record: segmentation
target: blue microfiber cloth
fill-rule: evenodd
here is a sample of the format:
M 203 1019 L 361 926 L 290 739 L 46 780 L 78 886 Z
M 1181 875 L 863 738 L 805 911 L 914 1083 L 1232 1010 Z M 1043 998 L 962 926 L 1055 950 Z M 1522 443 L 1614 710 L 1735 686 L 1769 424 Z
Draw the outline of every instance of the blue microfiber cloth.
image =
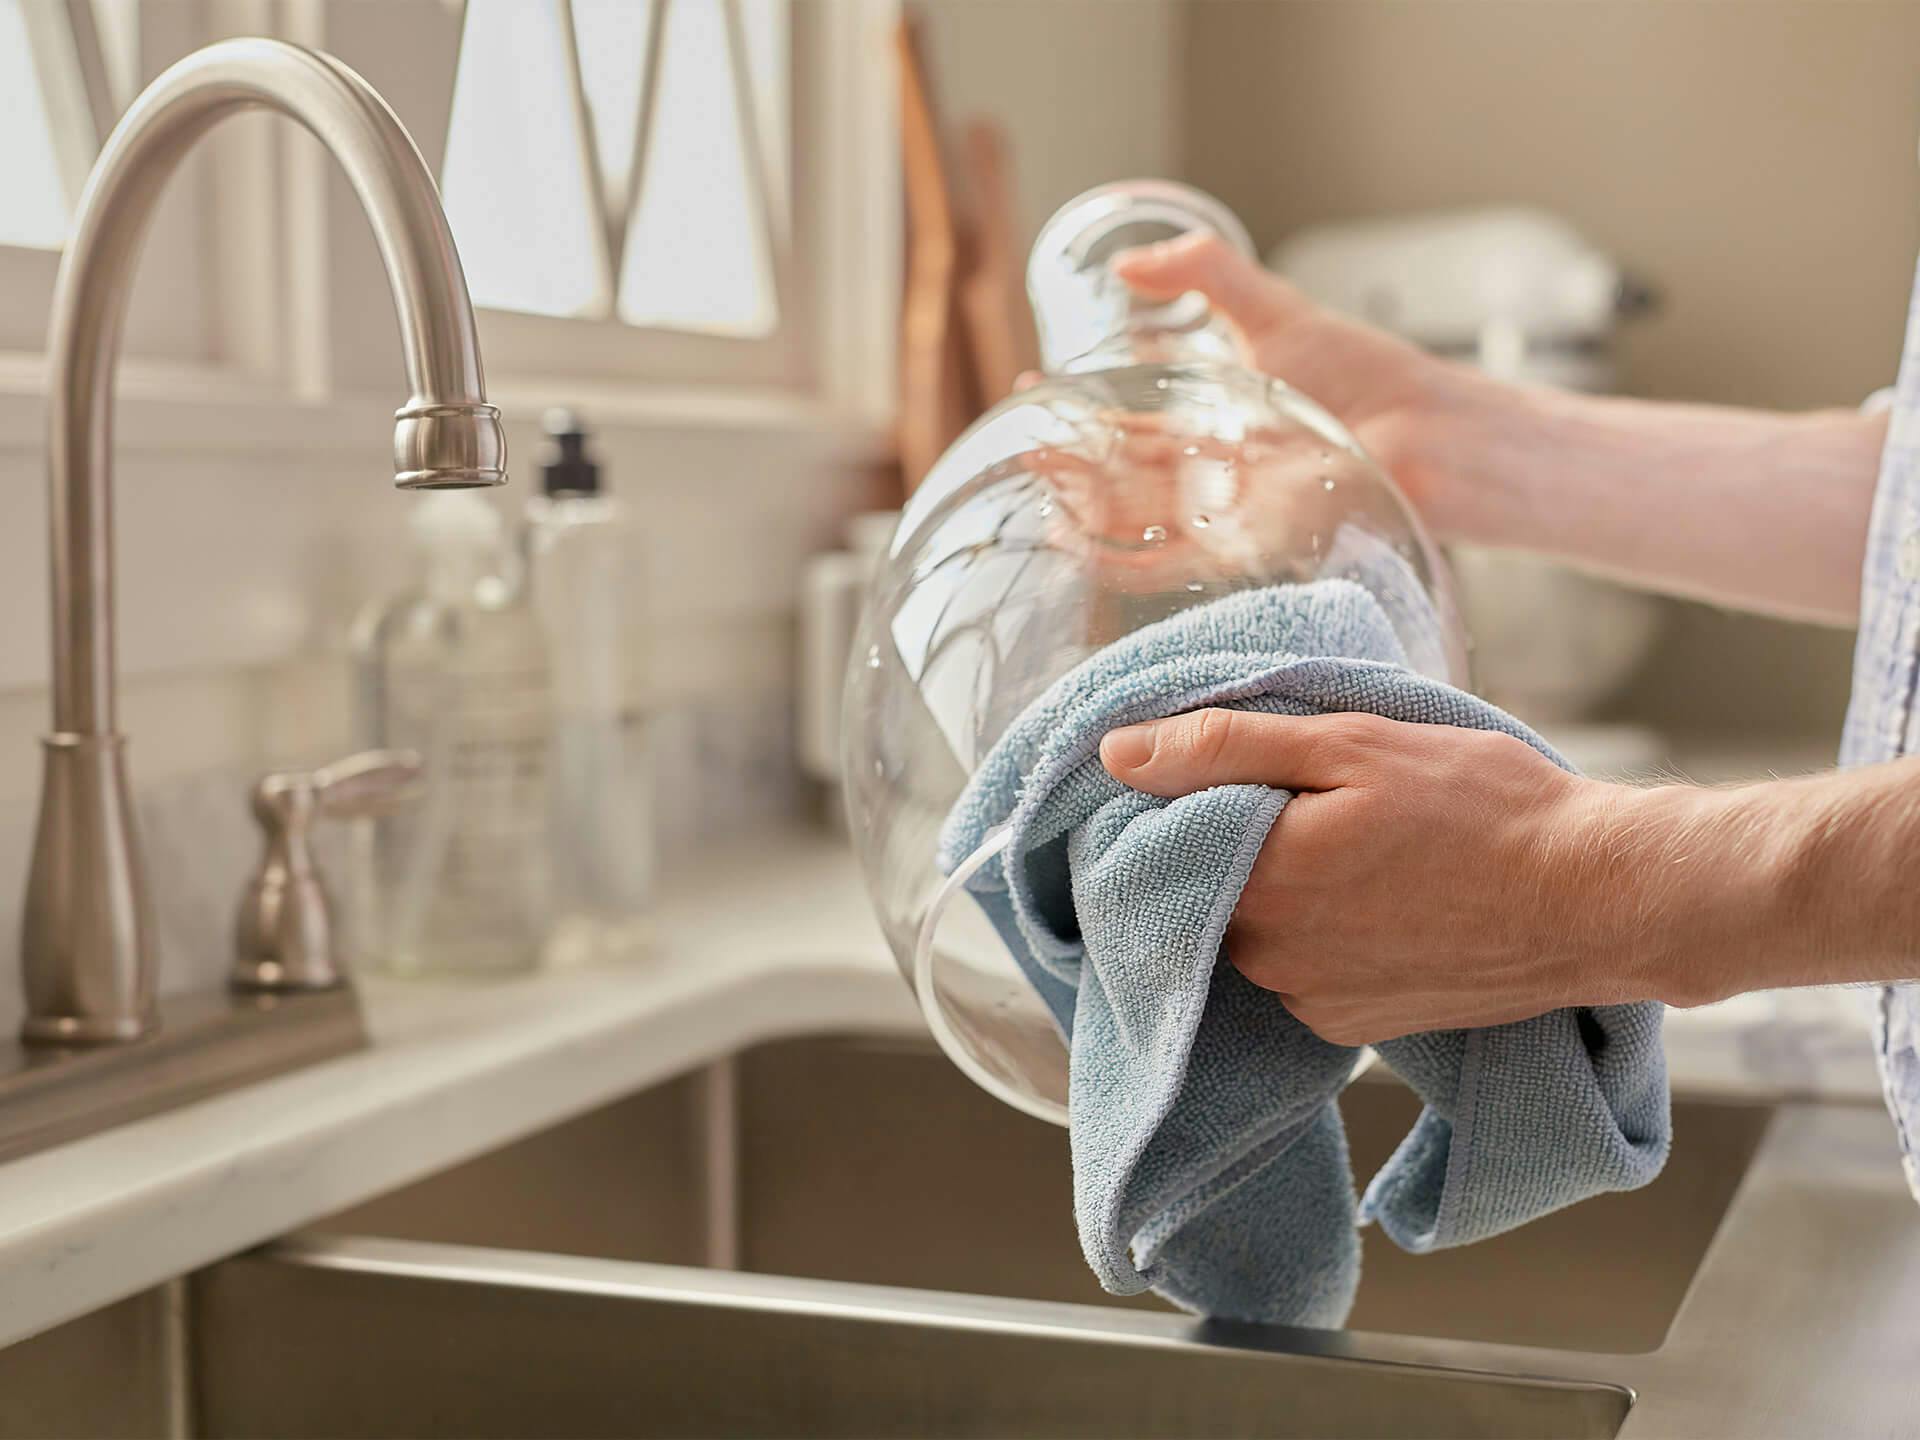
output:
M 1486 1238 L 1580 1199 L 1649 1182 L 1669 1151 L 1670 1119 L 1658 1003 L 1562 1010 L 1510 1025 L 1404 1036 L 1377 1049 L 1426 1104 L 1421 1117 L 1357 1203 L 1336 1099 L 1353 1074 L 1359 1052 L 1321 1040 L 1223 958 L 1222 937 L 1256 856 L 1290 795 L 1262 785 L 1228 785 L 1170 801 L 1126 789 L 1101 767 L 1096 747 L 1110 728 L 1212 705 L 1285 714 L 1369 711 L 1394 719 L 1505 731 L 1565 765 L 1544 741 L 1494 706 L 1408 669 L 1389 620 L 1367 589 L 1344 579 L 1243 591 L 1143 628 L 1093 655 L 1029 706 L 988 754 L 946 822 L 939 859 L 949 874 L 1002 824 L 1013 831 L 1007 849 L 968 883 L 1070 1042 L 1070 1122 L 1076 1218 L 1085 1256 L 1107 1290 L 1124 1294 L 1152 1288 L 1185 1308 L 1216 1317 L 1327 1327 L 1343 1322 L 1359 1279 L 1356 1222 L 1376 1221 L 1404 1249 L 1421 1252 Z

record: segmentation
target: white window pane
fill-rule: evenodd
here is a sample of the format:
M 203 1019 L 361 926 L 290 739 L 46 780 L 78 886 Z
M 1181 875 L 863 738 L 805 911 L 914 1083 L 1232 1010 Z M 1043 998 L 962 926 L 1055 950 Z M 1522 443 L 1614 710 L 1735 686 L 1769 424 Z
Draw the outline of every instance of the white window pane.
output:
M 111 96 L 113 113 L 118 114 L 128 105 L 140 87 L 138 0 L 92 0 L 96 31 Z
M 69 220 L 68 200 L 51 128 L 52 121 L 22 7 L 33 0 L 0 0 L 0 194 L 6 197 L 0 208 L 0 245 L 58 249 L 64 244 Z
M 598 213 L 586 168 L 586 147 L 579 129 L 563 18 L 554 0 L 468 0 L 450 118 L 442 185 L 447 213 L 476 304 L 564 317 L 592 313 L 604 305 Z
M 768 199 L 784 232 L 788 177 L 790 41 L 788 0 L 739 0 L 762 152 L 767 169 Z
M 657 7 L 652 0 L 571 0 L 583 85 L 592 115 L 595 142 L 608 203 L 624 213 L 628 195 L 643 83 L 646 45 Z
M 679 0 L 668 7 L 659 83 L 642 182 L 620 271 L 619 314 L 631 324 L 742 336 L 770 334 L 778 319 L 766 230 L 746 157 L 724 12 L 717 0 Z

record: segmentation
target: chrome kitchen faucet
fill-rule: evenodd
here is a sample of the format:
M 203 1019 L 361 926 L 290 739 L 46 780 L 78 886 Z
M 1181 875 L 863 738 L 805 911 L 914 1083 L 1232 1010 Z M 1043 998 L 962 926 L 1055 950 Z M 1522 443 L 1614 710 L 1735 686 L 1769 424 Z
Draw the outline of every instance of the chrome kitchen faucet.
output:
M 51 528 L 52 730 L 44 739 L 43 788 L 23 926 L 24 1041 L 67 1046 L 138 1039 L 156 1025 L 156 968 L 140 846 L 136 835 L 115 704 L 112 442 L 113 387 L 130 282 L 155 202 L 187 150 L 221 118 L 253 107 L 279 111 L 311 131 L 341 164 L 373 227 L 397 311 L 410 395 L 395 417 L 395 481 L 406 490 L 497 485 L 505 480 L 505 445 L 496 407 L 487 404 L 474 318 L 459 258 L 430 172 L 396 115 L 363 79 L 331 56 L 268 39 L 235 39 L 194 52 L 164 72 L 135 100 L 104 144 L 81 197 L 55 288 L 49 342 L 49 471 Z

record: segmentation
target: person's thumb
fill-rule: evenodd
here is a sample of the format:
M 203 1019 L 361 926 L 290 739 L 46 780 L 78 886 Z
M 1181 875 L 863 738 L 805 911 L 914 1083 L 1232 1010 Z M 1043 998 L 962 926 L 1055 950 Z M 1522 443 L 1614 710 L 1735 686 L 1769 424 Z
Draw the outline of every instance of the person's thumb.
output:
M 1151 299 L 1170 299 L 1187 292 L 1199 292 L 1213 308 L 1247 336 L 1259 335 L 1299 317 L 1310 309 L 1310 303 L 1293 288 L 1219 236 L 1199 230 L 1162 242 L 1122 252 L 1111 260 L 1112 272 L 1133 290 Z
M 1394 723 L 1371 714 L 1345 713 L 1299 717 L 1211 708 L 1108 731 L 1099 748 L 1100 761 L 1112 777 L 1131 788 L 1168 799 L 1227 784 L 1263 784 L 1298 790 L 1326 790 L 1353 782 L 1373 760 L 1403 738 Z

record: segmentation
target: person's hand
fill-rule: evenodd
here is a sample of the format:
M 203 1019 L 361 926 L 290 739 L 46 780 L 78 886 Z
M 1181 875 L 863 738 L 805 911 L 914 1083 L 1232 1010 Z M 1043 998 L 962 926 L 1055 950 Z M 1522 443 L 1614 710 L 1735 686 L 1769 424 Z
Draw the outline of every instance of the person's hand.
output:
M 1436 358 L 1391 335 L 1324 309 L 1216 235 L 1199 232 L 1119 254 L 1111 261 L 1114 273 L 1137 292 L 1156 300 L 1198 291 L 1237 334 L 1245 364 L 1290 384 L 1334 413 L 1377 461 L 1393 475 L 1438 531 L 1449 535 L 1469 525 L 1479 483 L 1470 457 L 1487 449 L 1488 403 L 1502 387 L 1476 372 Z
M 1122 784 L 1170 798 L 1225 784 L 1259 783 L 1295 790 L 1254 865 L 1226 936 L 1229 961 L 1328 1041 L 1357 1046 L 1424 1030 L 1482 1026 L 1527 1018 L 1556 1008 L 1659 998 L 1694 1003 L 1718 994 L 1674 994 L 1676 973 L 1709 974 L 1711 956 L 1748 938 L 1739 917 L 1759 867 L 1725 873 L 1699 834 L 1699 799 L 1721 793 L 1675 787 L 1641 790 L 1583 779 L 1559 768 L 1524 742 L 1500 733 L 1347 714 L 1296 718 L 1214 709 L 1110 732 L 1101 746 L 1102 763 Z

